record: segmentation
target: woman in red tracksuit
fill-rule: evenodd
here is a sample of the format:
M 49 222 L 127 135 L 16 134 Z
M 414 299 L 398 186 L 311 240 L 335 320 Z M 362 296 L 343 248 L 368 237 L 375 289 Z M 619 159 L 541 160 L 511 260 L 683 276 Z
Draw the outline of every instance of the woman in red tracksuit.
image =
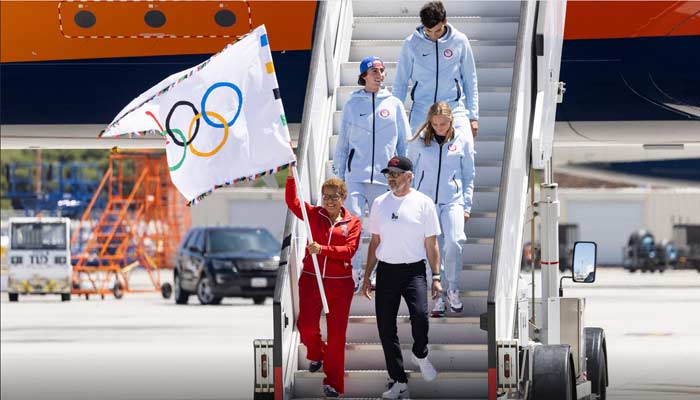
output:
M 362 222 L 343 207 L 347 194 L 347 187 L 341 179 L 331 178 L 322 185 L 323 206 L 305 205 L 314 241 L 308 245 L 303 262 L 303 269 L 299 281 L 299 295 L 300 309 L 297 325 L 301 340 L 307 348 L 307 358 L 310 362 L 309 372 L 317 372 L 323 364 L 326 377 L 323 382 L 323 392 L 326 397 L 337 397 L 344 392 L 344 357 L 346 334 L 350 307 L 354 292 L 351 260 L 358 248 Z M 326 315 L 327 331 L 327 344 L 322 340 L 319 322 L 322 308 L 322 303 L 311 255 L 316 253 L 330 312 Z M 298 218 L 303 219 L 294 179 L 290 173 L 286 185 L 286 202 L 289 208 Z

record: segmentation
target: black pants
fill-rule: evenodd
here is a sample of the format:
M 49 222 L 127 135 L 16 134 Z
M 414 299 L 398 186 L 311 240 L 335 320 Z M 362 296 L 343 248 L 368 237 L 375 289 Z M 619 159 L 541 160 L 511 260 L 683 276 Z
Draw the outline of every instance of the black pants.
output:
M 397 315 L 402 296 L 405 300 L 409 310 L 414 343 L 412 349 L 413 353 L 419 358 L 425 358 L 428 353 L 428 340 L 429 320 L 427 306 L 427 286 L 425 270 L 425 261 L 408 264 L 390 264 L 379 261 L 376 276 L 375 304 L 378 330 L 383 349 L 388 372 L 391 379 L 398 382 L 407 382 L 407 376 L 404 370 L 401 350 L 397 332 Z

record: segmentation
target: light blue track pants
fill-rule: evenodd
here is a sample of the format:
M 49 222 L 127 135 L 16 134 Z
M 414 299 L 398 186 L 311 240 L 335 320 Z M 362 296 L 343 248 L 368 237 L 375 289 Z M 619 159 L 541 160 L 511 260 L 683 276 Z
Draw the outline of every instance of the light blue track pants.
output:
M 456 203 L 438 204 L 437 207 L 442 233 L 438 238 L 438 242 L 440 251 L 441 267 L 441 283 L 445 296 L 448 290 L 459 290 L 459 280 L 463 265 L 462 258 L 463 247 L 466 240 L 466 236 L 464 230 L 464 205 Z
M 360 183 L 352 183 L 347 183 L 348 191 L 348 195 L 344 205 L 349 212 L 359 217 L 362 222 L 362 232 L 361 236 L 363 239 L 370 234 L 365 228 L 366 222 L 364 219 L 365 211 L 370 209 L 375 199 L 388 191 L 388 186 L 382 184 Z M 352 268 L 358 270 L 364 270 L 364 266 L 361 261 L 366 257 L 367 246 L 363 245 L 361 239 L 360 245 L 352 260 Z

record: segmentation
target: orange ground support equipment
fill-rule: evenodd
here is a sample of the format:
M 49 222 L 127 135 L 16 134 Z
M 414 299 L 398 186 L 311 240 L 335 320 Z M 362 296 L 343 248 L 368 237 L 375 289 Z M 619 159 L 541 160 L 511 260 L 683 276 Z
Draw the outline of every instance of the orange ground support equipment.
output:
M 173 288 L 168 282 L 161 285 L 160 272 L 161 268 L 173 268 L 175 264 L 176 249 L 182 237 L 190 225 L 190 213 L 183 198 L 171 183 L 165 153 L 146 151 L 115 152 L 110 155 L 108 168 L 81 220 L 72 235 L 71 248 L 82 248 L 73 257 L 73 294 L 88 296 L 92 294 L 99 295 L 113 294 L 119 299 L 123 293 L 136 292 L 161 292 L 164 297 L 169 297 Z M 145 288 L 130 284 L 130 279 L 138 266 L 148 273 L 150 284 Z M 106 208 L 100 212 L 92 209 L 100 196 L 107 196 Z

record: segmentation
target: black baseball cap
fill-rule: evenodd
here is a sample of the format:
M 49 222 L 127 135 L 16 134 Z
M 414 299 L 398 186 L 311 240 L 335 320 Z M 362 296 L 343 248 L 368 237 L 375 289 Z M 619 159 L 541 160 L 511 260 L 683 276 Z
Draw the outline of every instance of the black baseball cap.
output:
M 399 156 L 395 156 L 389 160 L 387 167 L 380 172 L 382 173 L 386 173 L 390 171 L 397 172 L 405 172 L 412 171 L 413 167 L 411 160 L 405 157 Z

